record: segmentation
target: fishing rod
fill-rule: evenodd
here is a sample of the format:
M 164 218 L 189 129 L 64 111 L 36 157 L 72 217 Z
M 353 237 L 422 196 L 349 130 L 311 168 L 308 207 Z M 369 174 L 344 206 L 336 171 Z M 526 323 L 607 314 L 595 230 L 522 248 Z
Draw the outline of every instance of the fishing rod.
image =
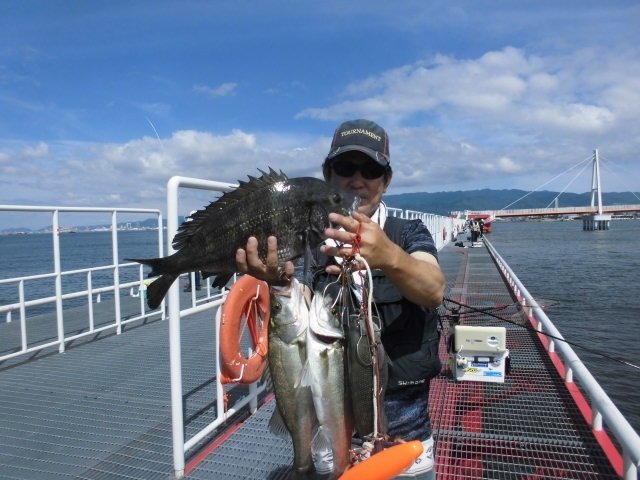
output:
M 502 321 L 518 326 L 536 333 L 545 335 L 547 337 L 555 340 L 564 342 L 570 345 L 581 349 L 588 352 L 608 359 L 631 367 L 640 371 L 640 366 L 622 359 L 610 355 L 603 352 L 551 334 L 546 332 L 540 331 L 528 325 L 519 323 L 507 318 L 491 313 L 489 310 L 485 309 L 476 308 L 470 305 L 457 301 L 445 296 L 443 304 L 447 310 L 453 311 L 453 309 L 446 306 L 446 302 L 451 302 L 459 307 L 463 307 L 469 309 L 474 313 L 481 313 Z M 517 308 L 521 311 L 521 304 L 513 303 Z M 457 308 L 456 316 L 462 315 Z

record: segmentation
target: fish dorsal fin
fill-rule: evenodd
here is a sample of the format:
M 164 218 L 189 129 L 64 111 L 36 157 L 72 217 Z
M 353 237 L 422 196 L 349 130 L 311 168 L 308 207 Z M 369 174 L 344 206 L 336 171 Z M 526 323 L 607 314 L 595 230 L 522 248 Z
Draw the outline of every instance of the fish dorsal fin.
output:
M 216 200 L 204 208 L 193 213 L 190 218 L 181 224 L 173 240 L 173 248 L 179 250 L 190 242 L 193 235 L 201 226 L 209 221 L 212 216 L 220 213 L 225 207 L 245 200 L 247 195 L 255 191 L 267 188 L 279 182 L 287 181 L 288 177 L 281 171 L 277 172 L 270 167 L 268 172 L 258 169 L 262 175 L 260 177 L 248 176 L 248 181 L 239 180 L 239 185 L 236 189 L 226 192 Z

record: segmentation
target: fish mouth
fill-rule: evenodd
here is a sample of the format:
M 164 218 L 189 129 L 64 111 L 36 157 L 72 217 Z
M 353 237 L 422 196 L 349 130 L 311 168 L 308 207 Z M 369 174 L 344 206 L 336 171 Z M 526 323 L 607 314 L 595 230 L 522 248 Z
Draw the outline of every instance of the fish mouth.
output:
M 359 196 L 355 196 L 353 201 L 350 207 L 349 214 L 350 214 L 358 210 L 359 206 L 360 206 L 361 200 Z

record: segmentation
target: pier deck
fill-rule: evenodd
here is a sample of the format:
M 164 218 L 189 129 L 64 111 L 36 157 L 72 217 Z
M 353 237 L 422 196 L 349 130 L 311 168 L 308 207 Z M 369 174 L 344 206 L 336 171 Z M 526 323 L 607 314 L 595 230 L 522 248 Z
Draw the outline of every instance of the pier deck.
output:
M 0 363 L 0 477 L 4 479 L 172 479 L 168 322 L 157 320 L 138 325 L 128 325 L 122 335 L 102 334 L 97 339 L 70 344 L 63 355 L 55 350 Z M 490 313 L 526 325 L 508 289 L 485 248 L 461 249 L 448 244 L 439 254 L 449 284 L 447 297 L 485 311 L 462 314 L 462 322 L 469 325 L 496 325 L 506 327 L 512 369 L 504 384 L 453 381 L 446 367 L 432 383 L 430 403 L 435 435 L 438 479 L 517 479 L 618 478 L 558 375 L 533 331 L 494 318 Z M 258 412 L 239 423 L 231 419 L 232 428 L 203 444 L 208 454 L 189 459 L 187 466 L 187 479 L 286 479 L 293 454 L 290 443 L 269 433 L 267 425 L 275 404 L 267 395 Z M 215 414 L 215 383 L 214 322 L 210 312 L 185 318 L 181 326 L 186 435 L 209 423 Z M 10 338 L 10 323 L 0 325 L 0 351 L 11 347 L 3 342 Z M 73 312 L 65 312 L 65 321 L 73 323 Z M 446 360 L 444 335 L 441 344 L 442 360 Z M 239 393 L 244 386 L 231 388 L 230 394 Z

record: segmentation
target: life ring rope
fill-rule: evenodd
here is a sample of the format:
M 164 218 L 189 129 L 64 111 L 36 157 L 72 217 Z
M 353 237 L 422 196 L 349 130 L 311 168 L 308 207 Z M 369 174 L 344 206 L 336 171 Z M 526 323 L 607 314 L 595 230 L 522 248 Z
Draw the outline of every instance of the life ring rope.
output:
M 259 334 L 258 330 L 262 317 L 258 312 L 259 306 L 258 302 L 260 297 L 260 290 L 262 286 L 259 282 L 256 289 L 256 294 L 247 305 L 245 315 L 246 321 L 254 346 L 258 346 L 260 342 Z M 265 312 L 261 312 L 263 316 Z

